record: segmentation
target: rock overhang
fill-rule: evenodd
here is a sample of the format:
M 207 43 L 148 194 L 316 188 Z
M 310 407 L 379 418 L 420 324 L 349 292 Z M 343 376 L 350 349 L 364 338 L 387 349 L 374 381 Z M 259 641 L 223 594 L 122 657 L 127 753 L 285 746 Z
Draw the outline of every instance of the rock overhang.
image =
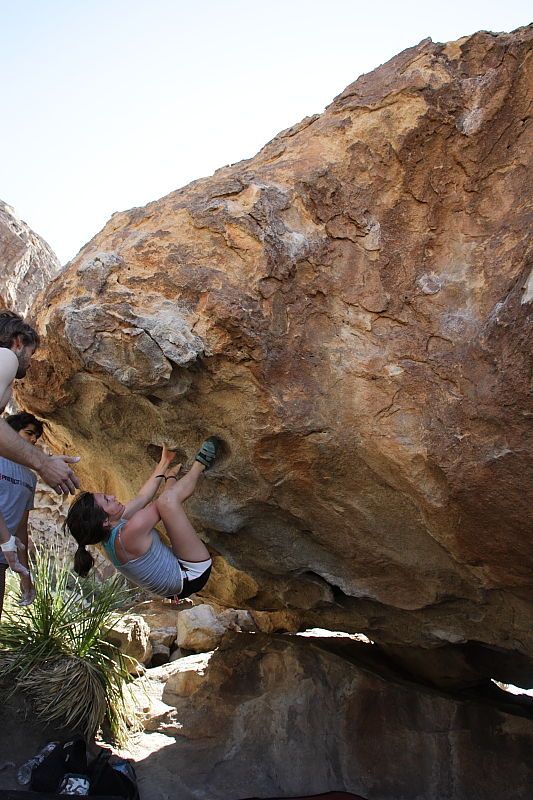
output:
M 527 300 L 528 246 L 525 104 L 527 81 L 525 56 L 532 36 L 530 27 L 511 34 L 478 34 L 444 46 L 425 41 L 350 85 L 324 112 L 279 135 L 253 159 L 224 169 L 143 208 L 117 214 L 53 283 L 34 310 L 48 339 L 20 396 L 29 407 L 50 417 L 56 443 L 69 444 L 84 456 L 79 468 L 86 486 L 126 493 L 134 490 L 149 467 L 148 449 L 169 440 L 190 457 L 205 433 L 217 433 L 226 443 L 226 456 L 189 507 L 209 544 L 258 586 L 251 608 L 298 608 L 303 623 L 360 631 L 391 646 L 433 647 L 474 642 L 500 653 L 533 655 L 529 498 L 524 483 L 531 468 L 526 381 L 531 306 Z

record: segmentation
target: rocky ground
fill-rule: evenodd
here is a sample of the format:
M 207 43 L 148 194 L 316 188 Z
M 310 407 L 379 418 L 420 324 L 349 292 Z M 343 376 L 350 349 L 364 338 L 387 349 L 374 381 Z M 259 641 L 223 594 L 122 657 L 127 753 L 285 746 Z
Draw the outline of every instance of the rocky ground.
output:
M 305 634 L 262 634 L 248 612 L 211 606 L 198 599 L 176 608 L 162 601 L 144 601 L 125 616 L 111 635 L 126 652 L 140 660 L 133 686 L 142 729 L 120 753 L 134 760 L 143 800 L 201 799 L 298 796 L 342 790 L 365 797 L 392 798 L 477 800 L 527 800 L 533 780 L 529 753 L 533 743 L 533 706 L 529 700 L 467 690 L 451 693 L 407 680 L 364 636 L 335 635 L 323 630 Z M 36 752 L 44 742 L 61 734 L 38 724 L 19 697 L 7 702 L 4 712 L 5 756 L 18 764 Z M 0 771 L 0 788 L 15 788 L 15 769 Z

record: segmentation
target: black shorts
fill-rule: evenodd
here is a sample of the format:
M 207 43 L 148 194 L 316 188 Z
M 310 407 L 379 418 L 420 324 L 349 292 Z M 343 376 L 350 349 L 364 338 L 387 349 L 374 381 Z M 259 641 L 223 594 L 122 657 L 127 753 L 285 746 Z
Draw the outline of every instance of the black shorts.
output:
M 190 580 L 185 576 L 183 580 L 183 587 L 177 598 L 179 599 L 184 599 L 201 590 L 206 584 L 210 576 L 212 566 L 210 565 L 199 577 Z

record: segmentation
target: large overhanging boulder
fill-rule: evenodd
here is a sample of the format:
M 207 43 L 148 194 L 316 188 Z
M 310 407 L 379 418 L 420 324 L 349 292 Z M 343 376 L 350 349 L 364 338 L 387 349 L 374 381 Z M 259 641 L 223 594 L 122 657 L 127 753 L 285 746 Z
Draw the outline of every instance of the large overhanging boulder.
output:
M 78 470 L 86 487 L 128 495 L 149 471 L 154 446 L 169 441 L 190 457 L 205 434 L 218 434 L 225 442 L 225 456 L 188 507 L 212 548 L 227 559 L 240 607 L 300 609 L 302 624 L 357 630 L 390 647 L 430 647 L 471 642 L 497 650 L 509 666 L 517 654 L 533 656 L 530 502 L 531 463 L 527 445 L 531 422 L 526 396 L 532 285 L 527 249 L 531 223 L 527 99 L 531 84 L 527 71 L 532 28 L 508 34 L 482 33 L 444 45 L 426 40 L 351 85 L 322 113 L 278 135 L 255 158 L 223 169 L 142 208 L 116 214 L 60 275 L 35 307 L 46 341 L 19 396 L 28 407 L 50 418 L 52 441 L 83 456 Z M 219 586 L 229 604 L 231 596 L 228 579 Z M 206 587 L 217 598 L 217 580 Z

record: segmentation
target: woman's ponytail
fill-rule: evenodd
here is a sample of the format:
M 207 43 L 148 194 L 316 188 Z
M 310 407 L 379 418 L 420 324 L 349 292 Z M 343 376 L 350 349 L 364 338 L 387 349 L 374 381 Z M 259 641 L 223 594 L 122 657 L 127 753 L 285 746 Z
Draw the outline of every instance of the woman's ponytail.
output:
M 86 548 L 87 545 L 97 544 L 104 541 L 108 535 L 108 530 L 103 526 L 108 517 L 101 507 L 96 504 L 93 493 L 84 492 L 74 500 L 70 507 L 64 525 L 64 530 L 72 535 L 79 545 L 74 557 L 74 571 L 82 577 L 86 577 L 94 564 L 94 558 Z
M 90 552 L 86 549 L 84 545 L 80 545 L 77 550 L 74 557 L 74 570 L 80 577 L 86 577 L 94 564 L 94 559 Z

